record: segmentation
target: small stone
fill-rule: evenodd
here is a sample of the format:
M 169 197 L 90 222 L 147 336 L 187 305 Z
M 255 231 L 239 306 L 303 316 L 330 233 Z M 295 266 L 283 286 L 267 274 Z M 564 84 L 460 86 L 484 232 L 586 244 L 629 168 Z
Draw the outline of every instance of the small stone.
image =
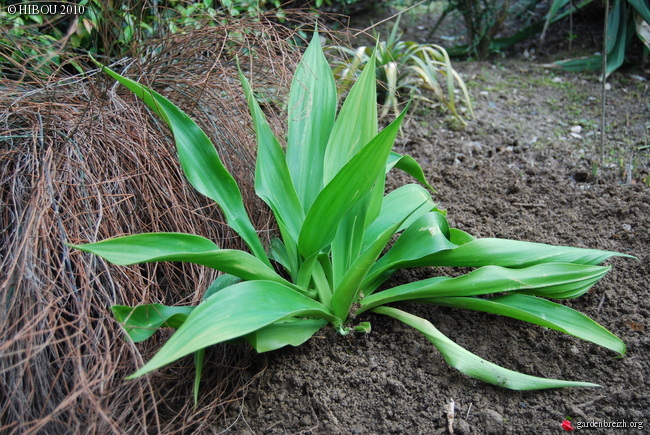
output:
M 460 419 L 462 420 L 456 420 L 455 423 L 454 429 L 455 429 L 454 433 L 464 434 L 468 434 L 471 433 L 471 428 L 468 422 L 464 420 Z
M 621 227 L 623 230 L 628 232 L 632 230 L 632 229 L 631 225 L 627 224 L 623 224 Z
M 504 424 L 504 420 L 502 415 L 496 411 L 494 410 L 487 410 L 485 415 L 488 422 L 488 424 L 500 426 Z
M 579 125 L 575 125 L 570 128 L 570 131 L 573 133 L 580 134 L 582 131 L 582 127 Z

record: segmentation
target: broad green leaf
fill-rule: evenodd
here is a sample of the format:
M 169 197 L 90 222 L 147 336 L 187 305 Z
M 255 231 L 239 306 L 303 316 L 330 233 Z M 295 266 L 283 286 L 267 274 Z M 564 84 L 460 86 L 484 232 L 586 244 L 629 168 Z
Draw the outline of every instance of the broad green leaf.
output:
M 315 33 L 296 70 L 291 86 L 288 106 L 289 110 L 286 158 L 295 188 L 305 211 L 309 210 L 323 186 L 323 168 L 325 151 L 334 122 L 337 104 L 336 85 L 329 65 L 323 54 L 319 35 Z
M 326 266 L 329 266 L 329 261 L 321 261 L 321 258 L 326 257 L 325 255 L 319 256 L 319 260 L 314 267 L 312 273 L 312 280 L 318 296 L 319 301 L 325 305 L 331 308 L 332 286 L 331 280 L 326 273 Z M 331 274 L 331 268 L 327 268 L 327 272 Z
M 546 327 L 583 339 L 607 348 L 623 355 L 626 349 L 625 345 L 620 339 L 596 322 L 583 314 L 573 309 L 538 297 L 519 294 L 512 294 L 487 299 L 472 297 L 460 297 L 438 298 L 418 301 L 443 306 L 447 306 L 467 309 L 497 314 L 513 318 Z
M 329 183 L 360 149 L 378 135 L 376 90 L 375 53 L 373 53 L 359 78 L 350 91 L 333 126 L 325 154 L 324 184 Z M 384 173 L 378 173 L 375 178 L 374 186 L 368 194 L 364 195 L 344 213 L 340 220 L 335 236 L 331 241 L 333 278 L 335 287 L 360 252 L 367 221 L 374 218 L 371 214 L 378 211 L 384 188 Z
M 330 182 L 353 156 L 378 133 L 377 118 L 377 107 L 375 61 L 376 55 L 374 51 L 360 76 L 351 89 L 336 119 L 326 148 L 324 160 L 324 181 L 326 185 Z
M 401 321 L 419 331 L 437 347 L 447 363 L 461 372 L 473 378 L 502 387 L 514 390 L 529 390 L 568 387 L 596 387 L 600 385 L 586 382 L 568 381 L 535 377 L 510 370 L 485 360 L 468 351 L 452 341 L 438 330 L 429 322 L 424 319 L 394 308 L 386 307 L 377 307 L 372 312 L 386 315 Z
M 98 63 L 100 67 L 112 77 L 129 89 L 166 122 L 174 137 L 181 165 L 188 180 L 199 192 L 215 201 L 224 212 L 228 225 L 234 229 L 245 241 L 257 258 L 270 265 L 264 249 L 250 220 L 245 209 L 241 193 L 234 179 L 225 168 L 218 155 L 213 145 L 207 136 L 193 120 L 166 98 L 145 86 L 124 77 Z
M 647 1 L 643 0 L 627 0 L 627 1 L 643 19 L 646 23 L 650 24 L 650 5 Z
M 614 50 L 619 38 L 619 28 L 627 26 L 624 20 L 625 13 L 624 9 L 625 5 L 622 0 L 615 0 L 609 11 L 607 18 L 608 22 L 608 31 L 606 37 L 606 44 L 608 56 Z
M 196 307 L 177 331 L 151 360 L 128 378 L 135 378 L 168 364 L 184 356 L 203 348 L 249 334 L 279 321 L 294 317 L 318 317 L 334 323 L 340 323 L 325 306 L 281 284 L 269 281 L 247 281 L 223 289 Z
M 168 261 L 175 261 L 186 262 L 203 265 L 247 280 L 258 279 L 263 279 L 291 285 L 290 283 L 280 276 L 271 268 L 259 259 L 244 251 L 220 249 L 212 242 L 200 236 L 178 233 L 146 233 L 113 238 L 94 243 L 82 245 L 68 245 L 82 251 L 92 253 L 118 265 L 129 265 L 141 263 Z
M 357 299 L 362 288 L 361 283 L 379 256 L 399 227 L 409 216 L 407 215 L 400 221 L 394 222 L 392 226 L 385 229 L 383 233 L 378 235 L 351 265 L 347 270 L 340 282 L 335 288 L 332 298 L 331 306 L 335 315 L 340 318 L 346 318 L 352 305 Z
M 369 204 L 375 191 L 383 196 L 383 192 L 377 191 L 377 182 L 371 191 L 352 206 L 339 222 L 338 229 L 334 238 L 331 243 L 331 254 L 333 274 L 333 281 L 335 288 L 353 262 L 357 259 L 360 253 L 365 232 L 366 222 L 368 220 Z
M 306 216 L 299 240 L 299 252 L 306 258 L 326 247 L 333 240 L 341 220 L 354 204 L 366 195 L 372 188 L 379 176 L 384 170 L 387 158 L 405 113 L 404 111 L 400 116 L 375 137 L 350 160 L 323 189 Z
M 298 257 L 297 252 L 290 252 L 280 238 L 271 238 L 271 258 L 275 261 L 282 265 L 291 276 L 294 282 L 296 281 L 298 270 Z
M 422 169 L 415 159 L 408 155 L 402 155 L 391 151 L 388 161 L 387 160 L 386 172 L 388 172 L 394 167 L 395 167 L 407 173 L 434 192 L 436 191 L 427 181 Z
M 211 284 L 206 291 L 202 299 L 203 301 L 219 291 L 224 289 L 241 281 L 241 278 L 228 274 L 223 274 L 216 278 Z
M 361 312 L 376 306 L 399 301 L 448 297 L 473 296 L 506 292 L 523 292 L 555 298 L 561 298 L 570 292 L 583 293 L 602 277 L 608 271 L 610 267 L 598 266 L 590 266 L 566 263 L 546 263 L 519 269 L 512 269 L 496 266 L 485 266 L 464 275 L 455 278 L 441 277 L 436 277 L 402 285 L 378 292 L 361 300 Z
M 567 5 L 571 0 L 553 0 L 550 8 L 546 16 L 544 23 L 544 25 L 540 39 L 543 41 L 548 27 L 552 21 L 557 15 L 560 9 Z
M 607 75 L 609 75 L 621 66 L 625 59 L 625 52 L 630 40 L 628 33 L 630 29 L 628 29 L 627 8 L 627 2 L 620 0 L 616 0 L 614 7 L 618 11 L 610 10 L 610 16 L 613 20 L 618 18 L 618 22 L 614 28 L 608 28 L 607 43 L 608 54 L 607 61 Z M 610 21 L 610 26 L 612 25 L 612 21 Z
M 593 265 L 598 264 L 614 256 L 635 258 L 629 255 L 608 251 L 570 247 L 556 246 L 538 243 L 492 238 L 480 238 L 447 251 L 443 251 L 429 257 L 418 266 L 480 267 L 487 265 L 495 265 L 507 267 L 524 267 L 540 263 L 559 262 Z
M 180 327 L 195 307 L 172 307 L 159 304 L 147 304 L 133 307 L 118 305 L 112 306 L 111 309 L 117 321 L 122 325 L 133 342 L 140 342 L 145 340 L 152 336 L 158 329 L 163 327 L 176 328 Z
M 259 353 L 266 352 L 278 349 L 288 345 L 295 346 L 301 345 L 327 324 L 327 321 L 320 319 L 289 319 L 284 321 L 272 324 L 247 335 L 245 338 L 253 347 Z
M 602 68 L 602 55 L 594 55 L 592 56 L 584 57 L 559 61 L 557 61 L 547 66 L 554 66 L 558 67 L 563 70 L 568 71 L 596 71 Z
M 366 282 L 369 283 L 387 273 L 391 273 L 399 268 L 411 267 L 438 252 L 455 248 L 457 246 L 449 241 L 450 234 L 448 224 L 444 216 L 437 212 L 430 212 L 421 216 L 406 229 L 387 253 L 376 262 L 367 278 Z
M 462 245 L 470 242 L 476 240 L 476 238 L 470 234 L 458 229 L 454 228 L 450 228 L 450 241 L 457 245 Z
M 304 212 L 293 185 L 284 153 L 277 139 L 273 134 L 259 105 L 255 99 L 249 83 L 240 69 L 239 71 L 240 80 L 245 93 L 255 128 L 258 146 L 255 177 L 255 188 L 257 195 L 265 201 L 272 210 L 277 222 L 283 225 L 283 238 L 286 242 L 290 236 L 293 241 L 297 241 L 304 218 Z
M 435 208 L 435 204 L 431 198 L 431 196 L 425 189 L 418 185 L 412 184 L 407 184 L 396 189 L 385 196 L 382 203 L 380 211 L 377 217 L 367 228 L 362 249 L 366 249 L 368 245 L 376 239 L 384 231 L 393 225 L 397 222 L 403 221 L 402 225 L 398 228 L 396 232 L 400 232 L 414 221 Z

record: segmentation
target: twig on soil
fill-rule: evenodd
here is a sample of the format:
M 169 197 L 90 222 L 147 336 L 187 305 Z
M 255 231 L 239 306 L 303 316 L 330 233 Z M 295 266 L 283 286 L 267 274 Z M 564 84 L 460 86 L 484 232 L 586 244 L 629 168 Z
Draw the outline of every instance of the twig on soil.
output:
M 511 204 L 527 208 L 542 208 L 547 206 L 543 203 L 522 203 L 516 202 Z
M 606 299 L 606 296 L 607 295 L 603 294 L 599 303 L 598 308 L 597 306 L 597 310 L 600 314 L 600 312 L 604 304 Z
M 448 428 L 449 433 L 454 433 L 453 425 L 455 416 L 455 403 L 453 399 L 451 399 L 449 403 L 446 406 L 447 410 Z

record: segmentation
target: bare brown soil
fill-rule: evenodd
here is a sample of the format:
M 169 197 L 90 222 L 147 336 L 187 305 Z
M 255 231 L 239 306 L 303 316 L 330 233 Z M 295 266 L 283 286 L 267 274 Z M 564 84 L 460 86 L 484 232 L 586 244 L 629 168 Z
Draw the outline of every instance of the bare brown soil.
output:
M 413 111 L 397 150 L 413 156 L 422 164 L 452 225 L 481 237 L 495 237 L 612 250 L 635 255 L 639 260 L 613 259 L 611 272 L 584 297 L 566 304 L 588 314 L 623 339 L 629 348 L 623 359 L 604 349 L 548 329 L 497 316 L 452 309 L 406 305 L 406 309 L 426 318 L 459 344 L 487 359 L 513 369 L 540 376 L 597 382 L 603 387 L 516 392 L 475 381 L 448 367 L 439 353 L 423 336 L 396 321 L 375 315 L 366 316 L 374 328 L 370 334 L 341 337 L 327 330 L 299 348 L 289 348 L 257 357 L 264 371 L 230 415 L 231 423 L 224 433 L 365 433 L 448 433 L 446 403 L 456 401 L 455 433 L 497 434 L 562 433 L 561 422 L 570 417 L 574 427 L 591 422 L 625 422 L 628 429 L 590 428 L 587 433 L 636 433 L 629 425 L 650 423 L 648 311 L 649 307 L 650 192 L 647 183 L 649 150 L 638 150 L 649 143 L 648 82 L 633 71 L 620 71 L 610 78 L 611 89 L 607 93 L 606 157 L 596 179 L 591 170 L 599 155 L 600 83 L 595 75 L 562 73 L 541 69 L 525 59 L 485 63 L 457 64 L 475 97 L 476 118 L 466 129 L 449 129 L 438 112 L 422 107 Z M 446 273 L 432 268 L 400 273 L 394 284 Z M 393 187 L 413 181 L 398 173 L 392 180 Z

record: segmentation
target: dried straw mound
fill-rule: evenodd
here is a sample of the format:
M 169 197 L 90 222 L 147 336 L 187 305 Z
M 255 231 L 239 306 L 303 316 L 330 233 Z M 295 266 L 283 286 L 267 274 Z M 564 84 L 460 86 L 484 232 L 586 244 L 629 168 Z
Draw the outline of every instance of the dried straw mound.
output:
M 134 97 L 100 73 L 86 77 L 52 80 L 37 86 L 6 82 L 0 84 L 1 129 L 0 156 L 0 331 L 0 433 L 184 433 L 213 431 L 219 426 L 227 403 L 238 400 L 249 378 L 250 352 L 232 347 L 215 347 L 208 352 L 199 403 L 195 410 L 192 402 L 193 360 L 189 357 L 149 376 L 131 381 L 123 380 L 158 350 L 169 333 L 161 332 L 142 344 L 129 343 L 109 312 L 112 304 L 134 305 L 143 303 L 196 304 L 216 274 L 204 267 L 172 263 L 117 268 L 94 256 L 68 249 L 63 242 L 82 243 L 125 234 L 159 231 L 187 232 L 208 237 L 227 249 L 241 247 L 239 239 L 227 228 L 217 207 L 187 184 L 175 157 L 174 146 L 167 128 Z M 254 144 L 248 112 L 236 77 L 233 52 L 238 51 L 243 63 L 262 73 L 252 79 L 256 87 L 272 91 L 285 86 L 294 57 L 286 44 L 263 24 L 239 23 L 234 27 L 250 29 L 233 45 L 227 35 L 227 28 L 208 28 L 144 47 L 145 63 L 116 64 L 113 68 L 160 91 L 198 120 L 215 143 L 224 162 L 239 181 L 257 229 L 268 231 L 269 213 L 254 198 L 252 187 Z

